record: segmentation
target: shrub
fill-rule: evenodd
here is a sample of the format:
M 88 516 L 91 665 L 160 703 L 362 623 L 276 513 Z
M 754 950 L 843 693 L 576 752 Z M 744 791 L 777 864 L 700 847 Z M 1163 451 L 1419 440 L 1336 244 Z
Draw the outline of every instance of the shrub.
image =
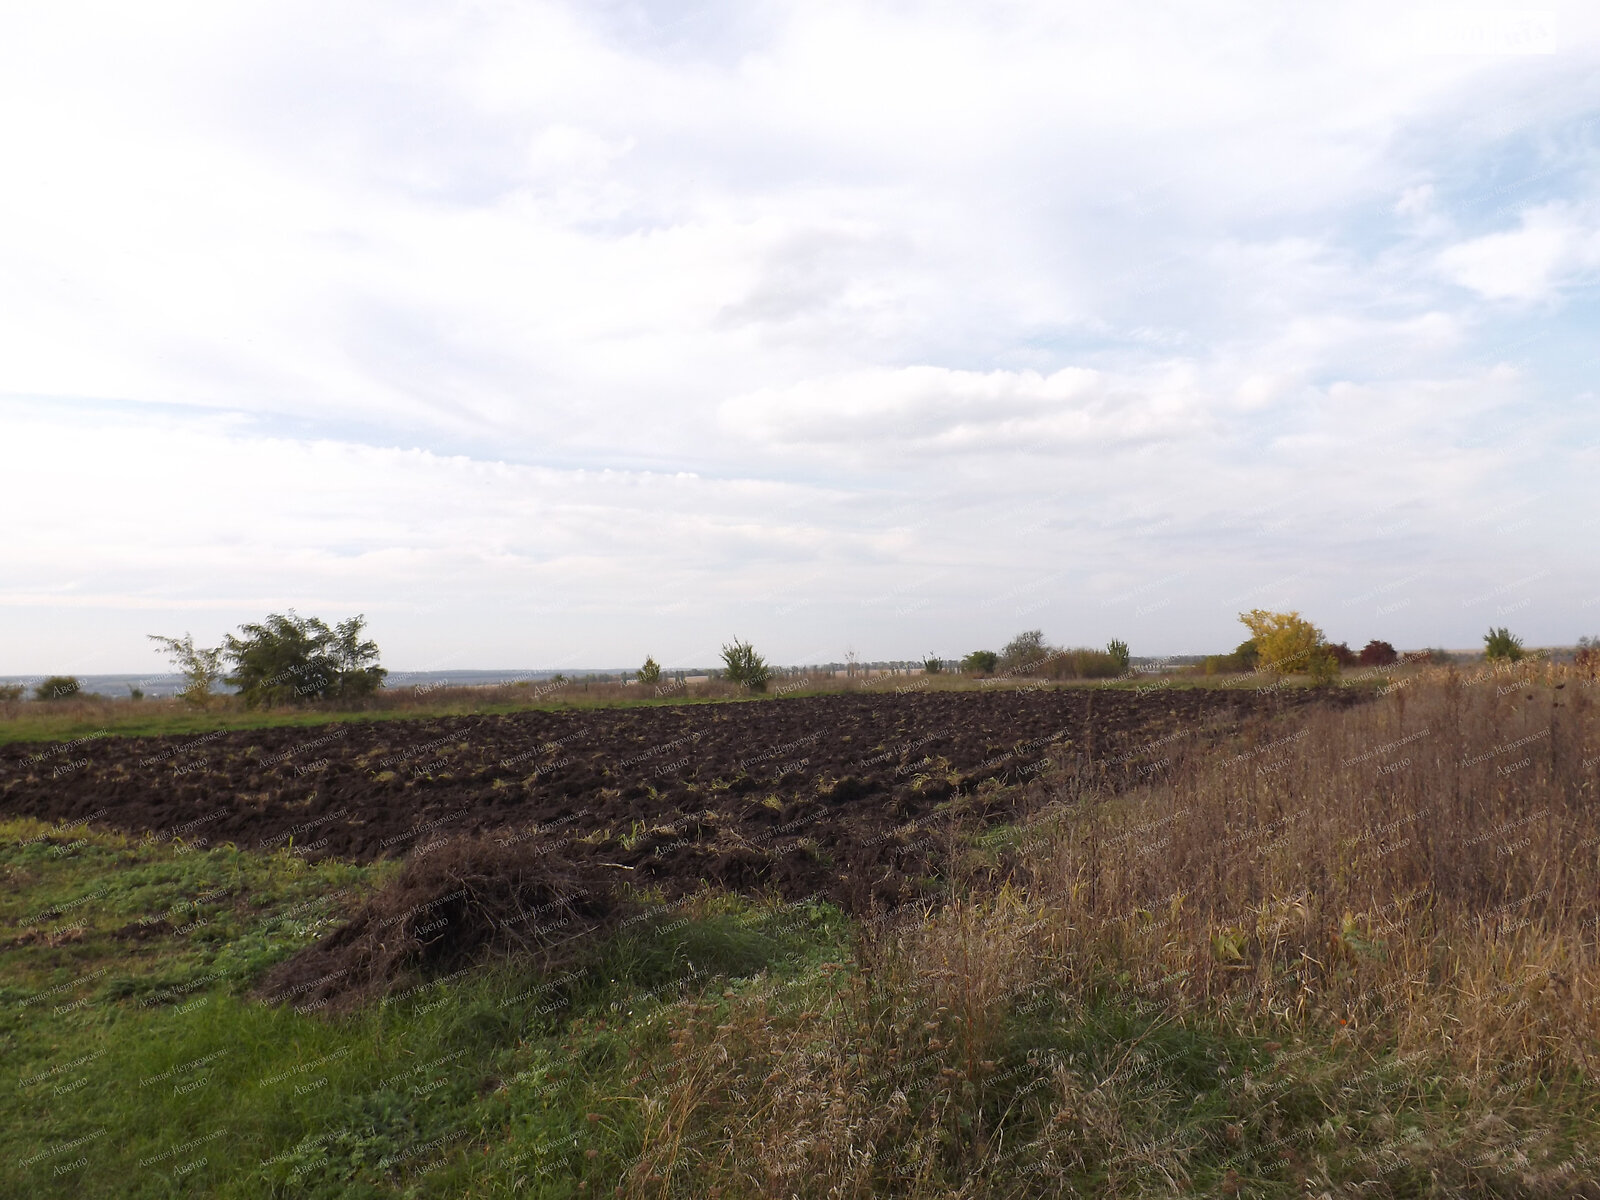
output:
M 1312 653 L 1308 661 L 1308 670 L 1314 684 L 1320 686 L 1331 684 L 1338 676 L 1343 663 L 1331 646 L 1322 646 Z
M 239 689 L 248 708 L 285 703 L 296 704 L 318 699 L 353 699 L 369 695 L 380 687 L 388 671 L 377 665 L 378 648 L 374 642 L 359 640 L 365 617 L 359 615 L 330 628 L 318 618 L 299 618 L 292 609 L 286 614 L 270 614 L 263 623 L 240 625 L 245 637 L 226 636 L 224 650 L 235 670 L 225 681 Z
M 1393 646 L 1387 642 L 1371 639 L 1358 655 L 1358 663 L 1363 666 L 1384 666 L 1391 665 L 1398 661 L 1399 655 Z
M 644 685 L 654 685 L 658 683 L 661 677 L 661 669 L 652 656 L 648 656 L 637 675 L 638 681 Z
M 1043 667 L 1052 654 L 1052 648 L 1045 644 L 1041 630 L 1024 631 L 1012 639 L 1000 652 L 998 666 L 1011 674 L 1031 675 Z
M 723 674 L 726 679 L 739 684 L 754 692 L 764 692 L 770 675 L 769 668 L 761 656 L 755 652 L 752 645 L 735 639 L 733 643 L 723 646 L 722 655 L 725 666 Z
M 1127 643 L 1119 639 L 1112 639 L 1107 646 L 1107 652 L 1118 664 L 1120 674 L 1128 671 L 1131 660 L 1130 650 Z
M 51 676 L 42 680 L 34 689 L 35 700 L 42 701 L 64 699 L 78 695 L 81 691 L 80 683 L 75 676 Z
M 1220 673 L 1240 673 L 1254 670 L 1258 661 L 1258 650 L 1253 638 L 1240 644 L 1231 654 L 1207 656 L 1204 662 L 1204 673 L 1208 675 Z
M 963 671 L 969 674 L 991 674 L 998 668 L 999 656 L 995 651 L 979 650 L 970 653 L 961 660 L 960 666 Z
M 1250 629 L 1258 650 L 1258 668 L 1280 674 L 1309 672 L 1313 659 L 1326 644 L 1322 631 L 1301 617 L 1297 611 L 1282 613 L 1256 609 L 1247 614 L 1240 614 L 1239 619 Z
M 931 654 L 923 661 L 923 668 L 926 674 L 932 675 L 941 673 L 943 670 L 943 660 Z
M 0 684 L 0 702 L 14 702 L 20 699 L 24 693 L 24 684 Z
M 182 639 L 157 635 L 146 635 L 163 648 L 180 674 L 184 676 L 187 686 L 178 694 L 186 702 L 202 708 L 210 702 L 215 685 L 221 677 L 222 649 L 196 647 L 191 634 L 187 633 Z
M 1486 659 L 1492 661 L 1501 660 L 1515 662 L 1521 659 L 1525 653 L 1521 640 L 1510 632 L 1505 626 L 1497 629 L 1492 628 L 1484 637 Z
M 1084 648 L 1052 650 L 1047 657 L 1048 673 L 1051 678 L 1089 679 L 1094 678 L 1115 678 L 1125 673 L 1125 668 L 1121 660 L 1109 652 Z
M 1350 649 L 1345 642 L 1334 644 L 1329 644 L 1326 648 L 1339 668 L 1351 666 L 1358 662 L 1358 655 Z
M 1259 664 L 1260 654 L 1259 647 L 1255 639 L 1251 638 L 1239 644 L 1232 655 L 1243 663 L 1245 670 L 1254 670 Z

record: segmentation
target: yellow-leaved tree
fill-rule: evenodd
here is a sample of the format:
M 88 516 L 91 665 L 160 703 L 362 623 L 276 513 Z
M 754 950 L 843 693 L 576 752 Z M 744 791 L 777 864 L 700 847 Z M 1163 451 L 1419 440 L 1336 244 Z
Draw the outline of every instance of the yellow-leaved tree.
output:
M 1337 668 L 1336 662 L 1328 651 L 1323 632 L 1301 616 L 1297 611 L 1283 613 L 1256 609 L 1238 617 L 1252 632 L 1258 654 L 1257 669 L 1279 674 L 1308 673 L 1319 676 Z

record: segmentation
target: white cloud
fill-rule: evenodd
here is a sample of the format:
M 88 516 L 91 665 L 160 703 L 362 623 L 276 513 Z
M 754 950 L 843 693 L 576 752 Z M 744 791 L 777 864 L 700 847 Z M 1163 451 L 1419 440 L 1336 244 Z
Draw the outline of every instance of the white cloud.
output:
M 1405 189 L 1395 205 L 1395 211 L 1401 215 L 1419 217 L 1427 216 L 1433 209 L 1435 198 L 1434 186 L 1430 183 L 1423 183 Z
M 724 421 L 732 429 L 782 449 L 793 446 L 848 447 L 861 454 L 937 452 L 968 453 L 999 449 L 1053 452 L 1067 446 L 1171 434 L 1179 428 L 1157 404 L 1141 403 L 1139 413 L 1111 402 L 1099 372 L 1071 367 L 1044 377 L 1036 372 L 997 371 L 982 373 L 919 365 L 892 371 L 871 371 L 757 392 L 730 400 L 723 408 Z
M 1522 212 L 1519 229 L 1491 234 L 1449 246 L 1439 256 L 1440 269 L 1451 280 L 1492 300 L 1532 302 L 1547 299 L 1564 287 L 1590 280 L 1600 268 L 1600 223 L 1564 203 L 1542 205 Z
M 85 626 L 35 611 L 50 597 L 104 622 L 166 602 L 243 619 L 267 603 L 409 604 L 434 618 L 401 638 L 413 657 L 470 629 L 485 664 L 513 659 L 529 627 L 602 653 L 637 632 L 629 605 L 662 608 L 689 645 L 758 597 L 781 593 L 795 641 L 972 638 L 1010 609 L 983 606 L 984 587 L 1051 599 L 1057 621 L 1105 613 L 1070 599 L 1159 577 L 1178 554 L 1271 582 L 1352 504 L 1413 501 L 1408 552 L 1445 564 L 1482 560 L 1447 518 L 1544 451 L 1560 470 L 1565 446 L 1539 422 L 1514 454 L 1470 440 L 1470 425 L 1563 406 L 1580 352 L 1555 322 L 1531 342 L 1518 310 L 1588 300 L 1600 254 L 1585 117 L 1600 101 L 1595 11 L 1572 3 L 1552 10 L 1553 55 L 1436 53 L 1446 9 L 1410 15 L 1379 4 L 1301 12 L 1174 4 L 1141 11 L 1013 2 L 977 7 L 814 1 L 765 5 L 121 5 L 61 3 L 18 13 L 0 50 L 0 396 L 66 399 L 0 407 L 0 451 L 50 512 L 2 534 L 11 606 L 65 645 Z M 1179 603 L 1141 618 L 1168 650 L 1220 633 L 1189 630 Z M 1509 186 L 1530 201 L 1514 230 L 1486 228 L 1480 208 Z M 893 614 L 897 571 L 939 597 L 898 621 Z M 1031 565 L 1039 552 L 1084 565 L 1057 593 Z M 1197 566 L 1184 586 L 1199 595 L 1215 582 Z M 239 483 L 270 483 L 270 505 Z M 81 481 L 58 496 L 46 475 Z

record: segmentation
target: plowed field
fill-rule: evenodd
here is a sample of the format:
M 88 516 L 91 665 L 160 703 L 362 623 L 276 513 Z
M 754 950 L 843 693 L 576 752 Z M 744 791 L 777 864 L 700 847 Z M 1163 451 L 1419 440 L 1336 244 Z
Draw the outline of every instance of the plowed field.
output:
M 1110 788 L 1151 776 L 1179 751 L 1308 704 L 1352 702 L 1350 693 L 1029 688 L 1012 690 L 837 695 L 743 703 L 535 712 L 507 715 L 357 722 L 164 738 L 118 738 L 0 748 L 0 812 L 71 824 L 79 821 L 185 841 L 361 859 L 423 854 L 446 837 L 483 833 L 578 862 L 611 864 L 639 883 L 676 893 L 708 881 L 743 890 L 771 887 L 791 898 L 819 893 L 848 904 L 901 901 L 937 870 L 943 827 L 1007 819 L 1049 796 L 1037 779 L 1049 764 L 1078 768 Z M 52 839 L 70 845 L 70 827 Z

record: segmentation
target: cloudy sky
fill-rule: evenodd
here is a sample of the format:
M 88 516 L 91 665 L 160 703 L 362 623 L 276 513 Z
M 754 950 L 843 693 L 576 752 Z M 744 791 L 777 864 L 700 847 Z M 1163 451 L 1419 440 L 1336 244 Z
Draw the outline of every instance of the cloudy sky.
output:
M 1471 647 L 1493 623 L 1549 645 L 1600 632 L 1600 12 L 1591 5 L 1516 7 L 869 2 L 296 3 L 9 5 L 0 53 L 0 459 L 9 504 L 0 529 L 0 671 L 158 670 L 145 633 L 193 633 L 200 642 L 283 607 L 335 619 L 362 611 L 393 669 L 704 664 L 735 634 L 780 663 L 964 653 L 1033 627 L 1068 645 L 1126 638 L 1136 654 L 1215 652 L 1242 640 L 1241 608 L 1299 608 L 1339 641 Z

